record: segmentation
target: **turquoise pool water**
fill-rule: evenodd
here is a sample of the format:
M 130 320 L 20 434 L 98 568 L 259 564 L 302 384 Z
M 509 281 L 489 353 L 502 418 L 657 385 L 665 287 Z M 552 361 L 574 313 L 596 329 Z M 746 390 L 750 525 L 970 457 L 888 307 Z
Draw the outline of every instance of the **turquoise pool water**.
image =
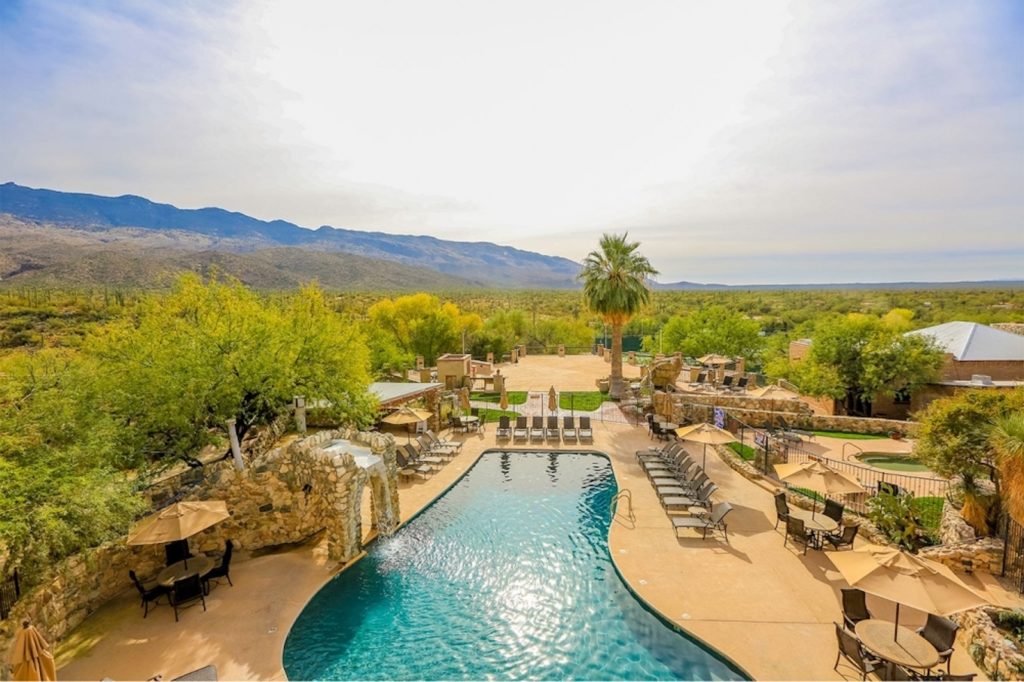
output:
M 671 628 L 641 606 L 622 583 L 611 562 L 607 545 L 611 499 L 617 489 L 609 461 L 593 454 L 487 453 L 451 490 L 391 538 L 375 542 L 365 558 L 327 584 L 302 611 L 286 641 L 283 664 L 290 679 L 381 679 L 416 680 L 509 679 L 639 680 L 684 679 L 745 679 L 722 660 Z

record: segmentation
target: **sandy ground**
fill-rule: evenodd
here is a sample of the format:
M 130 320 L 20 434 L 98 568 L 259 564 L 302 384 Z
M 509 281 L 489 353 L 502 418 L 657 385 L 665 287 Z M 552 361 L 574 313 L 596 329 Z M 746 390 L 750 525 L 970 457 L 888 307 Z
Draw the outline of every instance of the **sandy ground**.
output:
M 709 454 L 707 472 L 720 487 L 715 499 L 731 501 L 735 509 L 729 520 L 729 542 L 686 532 L 678 539 L 633 453 L 652 444 L 645 429 L 622 424 L 596 423 L 593 449 L 609 454 L 620 489 L 629 490 L 633 505 L 621 505 L 609 536 L 611 554 L 628 582 L 645 601 L 667 618 L 732 659 L 756 679 L 841 679 L 832 669 L 837 650 L 832 622 L 842 620 L 838 590 L 846 584 L 822 552 L 810 550 L 805 556 L 783 543 L 782 533 L 773 529 L 775 515 L 770 492 L 738 475 L 714 454 Z M 235 586 L 218 585 L 207 600 L 207 612 L 196 606 L 185 611 L 177 624 L 169 607 L 161 605 L 144 620 L 135 594 L 129 592 L 103 606 L 58 647 L 60 679 L 144 679 L 160 673 L 166 680 L 209 664 L 216 665 L 221 679 L 283 679 L 282 656 L 287 631 L 309 598 L 341 568 L 324 560 L 322 549 L 313 544 L 240 562 L 231 567 Z M 482 434 L 453 436 L 465 442 L 462 453 L 428 480 L 400 484 L 402 521 L 408 520 L 450 486 L 488 449 L 496 447 L 493 424 Z M 538 388 L 549 386 L 559 358 L 530 356 L 518 366 L 522 390 L 543 379 Z M 963 578 L 997 604 L 1022 607 L 1024 602 L 985 573 Z M 952 665 L 954 672 L 978 672 L 966 652 L 968 642 L 959 641 Z M 582 368 L 575 369 L 577 385 L 558 376 L 557 384 L 567 390 L 588 390 Z M 892 618 L 892 604 L 869 597 L 869 606 L 877 616 Z M 923 623 L 924 615 L 905 608 L 901 610 L 901 624 Z M 839 665 L 843 677 L 858 679 L 852 668 Z M 607 369 L 599 357 L 586 366 Z

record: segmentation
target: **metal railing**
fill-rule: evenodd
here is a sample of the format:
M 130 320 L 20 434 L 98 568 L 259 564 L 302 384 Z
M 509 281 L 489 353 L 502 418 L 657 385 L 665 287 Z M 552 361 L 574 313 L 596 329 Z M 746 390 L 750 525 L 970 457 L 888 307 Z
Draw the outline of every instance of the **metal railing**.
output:
M 613 497 L 610 503 L 610 511 L 613 518 L 617 515 L 620 500 L 625 500 L 627 505 L 627 517 L 630 522 L 635 522 L 636 518 L 633 509 L 631 497 L 631 491 L 628 489 L 622 489 Z
M 6 620 L 15 603 L 20 597 L 20 588 L 19 575 L 16 569 L 11 576 L 0 583 L 0 620 Z
M 1003 576 L 1012 581 L 1019 593 L 1024 594 L 1024 527 L 1008 515 L 1004 514 L 1001 520 L 1001 535 L 1004 541 L 1004 547 L 1001 570 Z

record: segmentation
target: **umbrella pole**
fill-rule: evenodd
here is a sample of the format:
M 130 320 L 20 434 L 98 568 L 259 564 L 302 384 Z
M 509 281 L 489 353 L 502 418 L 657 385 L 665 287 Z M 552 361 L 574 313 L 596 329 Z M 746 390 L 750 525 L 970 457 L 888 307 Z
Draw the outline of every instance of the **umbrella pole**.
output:
M 894 630 L 894 641 L 898 641 L 898 629 L 900 604 L 898 601 L 896 604 L 896 612 Z
M 703 458 L 702 469 L 706 471 L 706 453 L 707 443 L 703 443 Z

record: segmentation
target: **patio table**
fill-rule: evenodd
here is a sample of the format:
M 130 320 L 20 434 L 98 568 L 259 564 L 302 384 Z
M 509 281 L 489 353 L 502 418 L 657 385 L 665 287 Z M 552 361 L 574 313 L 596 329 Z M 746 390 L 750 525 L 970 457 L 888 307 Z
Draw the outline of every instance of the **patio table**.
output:
M 160 584 L 168 587 L 172 586 L 175 582 L 197 574 L 201 576 L 209 572 L 214 566 L 214 562 L 211 558 L 200 555 L 189 559 L 176 562 L 164 568 L 158 575 L 157 580 Z
M 940 662 L 939 652 L 929 642 L 912 630 L 902 626 L 895 628 L 896 634 L 894 638 L 894 623 L 878 619 L 867 619 L 856 624 L 855 631 L 865 648 L 883 659 L 905 667 L 928 670 Z
M 817 549 L 822 547 L 821 538 L 822 534 L 831 532 L 835 532 L 838 528 L 838 522 L 826 516 L 822 513 L 813 513 L 810 511 L 794 507 L 790 507 L 789 515 L 794 518 L 804 520 L 805 528 L 813 533 L 815 537 L 815 542 L 813 546 Z

